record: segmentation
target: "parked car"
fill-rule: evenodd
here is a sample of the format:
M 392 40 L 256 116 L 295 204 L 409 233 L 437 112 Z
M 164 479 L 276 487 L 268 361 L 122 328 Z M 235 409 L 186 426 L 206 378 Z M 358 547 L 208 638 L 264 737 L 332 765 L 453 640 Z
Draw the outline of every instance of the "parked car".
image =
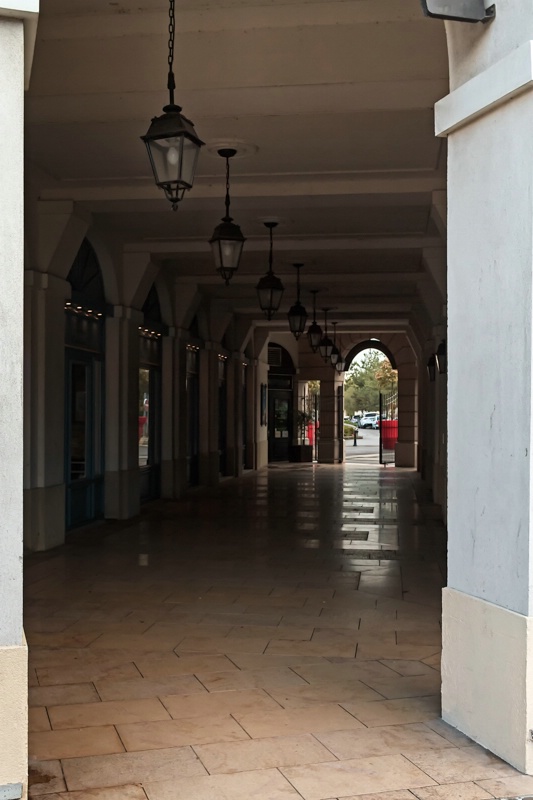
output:
M 379 412 L 369 412 L 364 414 L 359 423 L 359 428 L 366 428 L 379 429 Z

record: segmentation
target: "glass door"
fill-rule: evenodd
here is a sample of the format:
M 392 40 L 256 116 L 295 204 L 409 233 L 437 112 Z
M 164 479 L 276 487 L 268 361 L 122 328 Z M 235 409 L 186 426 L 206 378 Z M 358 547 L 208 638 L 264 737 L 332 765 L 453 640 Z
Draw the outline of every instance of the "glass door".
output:
M 100 357 L 67 350 L 66 365 L 66 435 L 65 439 L 66 491 L 66 524 L 69 529 L 102 517 L 103 513 L 103 396 L 102 361 Z
M 140 500 L 145 501 L 158 497 L 160 492 L 160 426 L 161 382 L 159 369 L 152 367 L 140 367 L 139 372 L 139 404 L 138 427 L 138 459 L 140 471 Z
M 289 459 L 289 446 L 292 442 L 293 404 L 292 391 L 275 390 L 269 389 L 268 441 L 269 445 L 269 461 L 281 461 Z

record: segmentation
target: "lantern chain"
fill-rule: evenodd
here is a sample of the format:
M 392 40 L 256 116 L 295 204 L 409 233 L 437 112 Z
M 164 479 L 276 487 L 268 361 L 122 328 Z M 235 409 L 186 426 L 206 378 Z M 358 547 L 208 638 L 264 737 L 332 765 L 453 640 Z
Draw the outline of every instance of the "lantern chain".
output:
M 168 46 L 168 64 L 169 68 L 168 79 L 168 88 L 170 95 L 170 105 L 174 105 L 174 99 L 175 81 L 173 69 L 174 55 L 175 31 L 175 0 L 169 0 L 169 22 L 168 31 L 169 35 Z
M 232 219 L 230 216 L 230 175 L 229 158 L 230 157 L 226 156 L 226 195 L 225 199 L 226 215 L 226 221 L 231 221 Z

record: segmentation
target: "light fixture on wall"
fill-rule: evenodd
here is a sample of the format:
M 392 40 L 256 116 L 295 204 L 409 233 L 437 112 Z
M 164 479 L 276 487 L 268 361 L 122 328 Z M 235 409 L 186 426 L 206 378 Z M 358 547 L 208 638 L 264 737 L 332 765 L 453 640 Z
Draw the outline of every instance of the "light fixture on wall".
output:
M 323 336 L 323 333 L 321 328 L 316 321 L 316 296 L 319 291 L 317 288 L 310 291 L 313 295 L 313 321 L 309 327 L 307 333 L 309 343 L 311 348 L 315 354 L 318 350 L 319 346 Z
M 214 258 L 217 271 L 225 282 L 227 286 L 238 268 L 245 239 L 239 226 L 233 222 L 230 212 L 230 176 L 229 160 L 236 155 L 237 151 L 233 148 L 218 149 L 218 154 L 226 160 L 226 185 L 225 206 L 226 212 L 221 222 L 214 230 L 210 243 Z
M 290 329 L 297 341 L 304 332 L 307 319 L 307 311 L 300 301 L 300 271 L 303 265 L 300 263 L 293 264 L 297 271 L 297 295 L 295 304 L 290 309 L 287 315 Z
M 447 350 L 446 341 L 443 339 L 439 345 L 435 354 L 436 360 L 436 364 L 439 374 L 445 374 L 447 371 Z
M 430 383 L 431 382 L 435 382 L 436 376 L 436 369 L 437 367 L 436 362 L 436 358 L 433 353 L 428 359 L 427 364 L 427 370 Z
M 333 309 L 329 308 L 323 308 L 325 321 L 324 331 L 324 335 L 319 345 L 319 350 L 322 357 L 327 363 L 330 359 L 333 346 L 333 341 L 328 337 L 327 328 L 327 312 Z
M 496 10 L 495 3 L 486 8 L 484 0 L 450 0 L 422 0 L 422 8 L 426 16 L 439 19 L 450 20 L 461 22 L 474 23 L 481 22 L 486 23 L 492 21 L 496 15 Z
M 141 137 L 147 148 L 153 173 L 157 186 L 163 189 L 167 198 L 171 202 L 173 210 L 177 209 L 178 204 L 186 191 L 192 188 L 199 152 L 204 143 L 197 136 L 193 123 L 181 114 L 181 107 L 174 103 L 175 80 L 173 68 L 175 33 L 175 0 L 169 0 L 169 19 L 168 62 L 169 68 L 167 86 L 169 93 L 169 104 L 163 107 L 163 115 L 153 118 L 149 129 L 145 136 Z
M 330 356 L 330 360 L 333 367 L 335 367 L 337 363 L 340 358 L 340 352 L 337 347 L 336 340 L 336 331 L 337 321 L 332 323 L 334 330 L 333 345 Z
M 273 260 L 273 229 L 279 224 L 275 221 L 267 221 L 263 224 L 268 228 L 270 238 L 269 261 L 269 267 L 268 271 L 259 281 L 256 287 L 260 308 L 265 313 L 268 320 L 271 320 L 279 308 L 284 290 L 284 287 L 281 281 L 274 273 L 272 268 Z

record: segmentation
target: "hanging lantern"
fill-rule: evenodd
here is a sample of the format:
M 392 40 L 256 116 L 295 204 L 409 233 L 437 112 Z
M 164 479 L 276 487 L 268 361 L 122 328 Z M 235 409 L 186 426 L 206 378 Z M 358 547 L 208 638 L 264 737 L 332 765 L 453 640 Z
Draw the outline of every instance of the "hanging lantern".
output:
M 310 291 L 313 295 L 313 321 L 309 327 L 307 333 L 308 338 L 311 349 L 315 353 L 318 351 L 319 345 L 323 335 L 322 329 L 318 324 L 316 320 L 316 295 L 319 290 L 315 289 Z
M 274 273 L 272 268 L 273 260 L 273 229 L 279 224 L 273 221 L 269 221 L 264 223 L 269 230 L 270 239 L 269 262 L 269 269 L 265 276 L 260 279 L 256 287 L 260 308 L 266 315 L 268 320 L 271 320 L 279 308 L 284 290 L 284 287 L 281 281 Z
M 290 329 L 296 340 L 303 334 L 308 316 L 305 308 L 300 301 L 300 270 L 303 265 L 298 263 L 293 265 L 297 271 L 297 295 L 296 302 L 290 309 L 287 315 Z
M 337 361 L 335 364 L 335 368 L 336 370 L 339 374 L 345 372 L 346 367 L 344 358 L 341 356 Z
M 332 348 L 330 356 L 330 361 L 332 366 L 335 367 L 337 363 L 341 356 L 340 352 L 336 345 L 336 327 L 338 323 L 334 322 L 332 324 L 334 328 L 333 348 Z
M 327 330 L 327 312 L 332 308 L 324 308 L 323 311 L 324 311 L 325 321 L 324 335 L 322 339 L 319 344 L 319 348 L 318 348 L 323 359 L 327 362 L 330 360 L 332 350 L 334 345 L 332 340 L 328 337 Z
M 192 122 L 181 114 L 181 107 L 174 103 L 175 78 L 173 70 L 175 31 L 175 0 L 169 0 L 169 45 L 168 62 L 169 68 L 167 86 L 169 93 L 169 104 L 163 108 L 164 115 L 153 118 L 148 132 L 142 137 L 147 149 L 156 185 L 162 188 L 175 211 L 186 190 L 192 189 L 199 152 L 204 143 L 197 136 Z
M 229 168 L 229 159 L 236 155 L 236 149 L 226 148 L 218 151 L 219 155 L 226 160 L 226 194 L 225 201 L 226 213 L 222 221 L 214 230 L 210 243 L 215 262 L 216 269 L 227 285 L 238 268 L 245 240 L 240 228 L 233 220 L 230 214 L 230 191 Z

